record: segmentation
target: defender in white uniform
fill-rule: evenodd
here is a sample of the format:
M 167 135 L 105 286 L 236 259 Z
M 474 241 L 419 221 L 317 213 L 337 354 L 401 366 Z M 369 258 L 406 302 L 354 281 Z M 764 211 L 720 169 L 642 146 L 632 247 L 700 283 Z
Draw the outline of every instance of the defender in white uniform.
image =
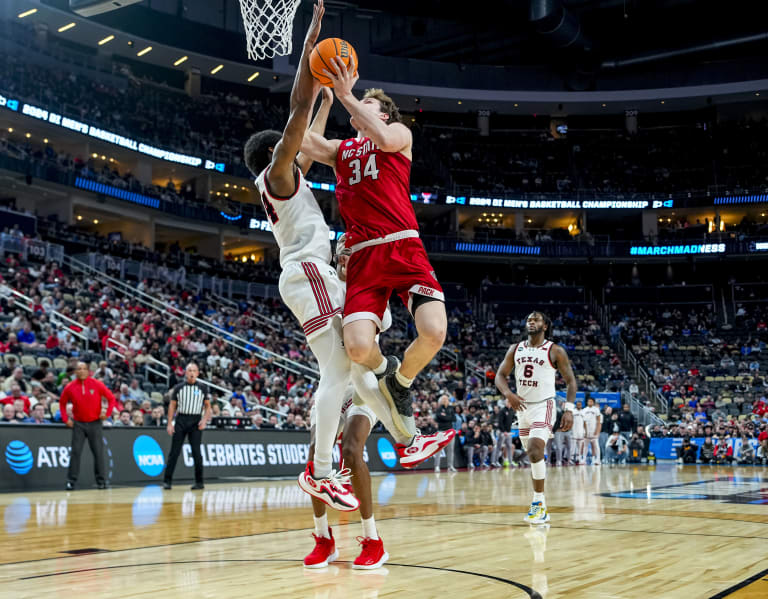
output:
M 562 347 L 546 339 L 546 334 L 551 328 L 551 321 L 544 313 L 536 311 L 530 314 L 526 320 L 528 335 L 527 340 L 513 345 L 507 353 L 497 372 L 495 383 L 500 392 L 506 397 L 508 405 L 517 413 L 521 441 L 530 458 L 534 493 L 531 506 L 524 520 L 532 524 L 544 524 L 551 520 L 546 508 L 544 493 L 546 470 L 544 458 L 546 443 L 550 436 L 556 417 L 556 396 L 555 381 L 558 370 L 566 381 L 567 389 L 567 400 L 561 422 L 561 430 L 568 431 L 573 424 L 572 413 L 577 386 L 568 356 Z M 514 369 L 516 392 L 511 391 L 507 379 Z

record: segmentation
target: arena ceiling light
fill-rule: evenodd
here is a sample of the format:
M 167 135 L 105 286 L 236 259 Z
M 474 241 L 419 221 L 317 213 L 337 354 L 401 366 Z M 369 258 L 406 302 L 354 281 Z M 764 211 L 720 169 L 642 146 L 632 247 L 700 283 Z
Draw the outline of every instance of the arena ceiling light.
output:
M 260 73 L 258 72 L 256 72 L 252 74 L 252 75 L 248 77 L 247 81 L 250 82 L 251 82 L 258 77 Z
M 145 55 L 152 51 L 153 47 L 151 46 L 147 46 L 147 47 L 138 52 L 137 55 L 138 56 L 140 57 Z
M 224 66 L 223 64 L 220 64 L 214 68 L 210 71 L 210 74 L 214 75 L 221 71 L 222 70 Z
M 178 66 L 188 60 L 188 56 L 184 56 L 176 60 L 173 64 L 174 66 Z
M 71 22 L 59 28 L 56 30 L 60 33 L 64 32 L 73 28 L 77 25 L 76 24 L 75 22 Z
M 18 14 L 18 18 L 21 19 L 34 14 L 39 11 L 38 10 L 37 8 L 33 8 Z
M 115 39 L 115 35 L 109 35 L 103 39 L 98 42 L 98 46 L 102 46 L 110 42 Z

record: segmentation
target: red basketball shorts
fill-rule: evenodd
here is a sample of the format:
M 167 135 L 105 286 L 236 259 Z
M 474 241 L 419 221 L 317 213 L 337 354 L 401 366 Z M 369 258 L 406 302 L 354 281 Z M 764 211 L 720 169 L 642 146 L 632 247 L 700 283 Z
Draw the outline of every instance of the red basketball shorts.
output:
M 347 269 L 347 289 L 344 310 L 344 324 L 358 320 L 373 320 L 381 330 L 383 316 L 393 291 L 397 293 L 410 312 L 412 307 L 413 294 L 445 301 L 442 288 L 437 280 L 421 240 L 417 236 L 359 249 L 352 254 Z

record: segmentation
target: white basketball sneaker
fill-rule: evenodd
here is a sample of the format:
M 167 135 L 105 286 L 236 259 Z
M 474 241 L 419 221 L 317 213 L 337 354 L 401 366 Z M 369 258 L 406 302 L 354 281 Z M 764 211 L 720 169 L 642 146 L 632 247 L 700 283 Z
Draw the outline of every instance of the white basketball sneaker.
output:
M 524 517 L 524 521 L 533 525 L 545 524 L 550 521 L 550 517 L 546 507 L 542 502 L 532 502 L 528 513 Z

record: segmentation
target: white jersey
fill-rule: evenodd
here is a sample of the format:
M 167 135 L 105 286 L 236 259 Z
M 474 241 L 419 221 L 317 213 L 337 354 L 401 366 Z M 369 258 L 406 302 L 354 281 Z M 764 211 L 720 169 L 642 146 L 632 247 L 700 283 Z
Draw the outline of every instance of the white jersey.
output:
M 546 341 L 538 347 L 530 347 L 526 341 L 517 344 L 514 353 L 516 388 L 516 394 L 523 398 L 526 403 L 538 403 L 555 397 L 555 383 L 557 371 L 552 362 L 550 355 L 550 351 L 553 345 L 553 341 Z
M 595 429 L 597 422 L 601 415 L 598 407 L 593 405 L 592 407 L 588 406 L 582 409 L 582 417 L 586 425 L 587 430 L 586 435 L 590 437 L 594 436 L 599 436 L 599 432 L 595 435 Z
M 260 173 L 255 181 L 274 236 L 280 249 L 280 266 L 284 269 L 286 264 L 312 261 L 330 264 L 331 258 L 330 231 L 322 212 L 308 184 L 297 167 L 296 172 L 296 188 L 290 196 L 280 197 L 270 191 L 266 178 L 269 167 Z
M 574 408 L 573 413 L 573 424 L 572 429 L 573 433 L 573 437 L 583 439 L 585 436 L 584 422 L 585 424 L 583 410 L 584 409 Z

